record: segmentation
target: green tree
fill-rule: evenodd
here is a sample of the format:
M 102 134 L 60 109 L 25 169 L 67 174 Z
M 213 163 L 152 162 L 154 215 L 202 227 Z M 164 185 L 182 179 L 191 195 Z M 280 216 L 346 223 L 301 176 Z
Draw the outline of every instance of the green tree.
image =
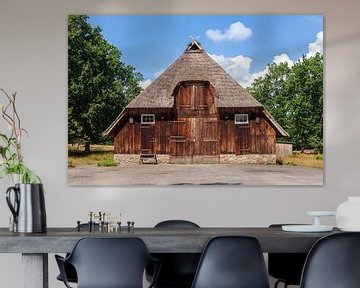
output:
M 251 87 L 248 88 L 249 92 L 262 104 L 263 104 L 272 115 L 278 122 L 281 125 L 286 129 L 287 125 L 287 121 L 288 115 L 287 116 L 289 98 L 286 87 L 287 83 L 286 81 L 291 71 L 287 63 L 283 63 L 277 64 L 273 63 L 268 66 L 268 71 L 266 75 L 255 80 Z
M 306 148 L 316 148 L 322 152 L 323 148 L 323 56 L 317 53 L 314 57 L 308 58 L 304 57 L 292 67 L 292 70 L 287 81 L 288 83 L 288 94 L 292 96 L 288 114 L 289 120 L 288 127 L 288 131 L 292 137 L 292 139 L 295 143 L 297 148 L 302 150 Z
M 143 79 L 141 74 L 135 71 L 134 66 L 124 64 L 121 60 L 121 52 L 114 46 L 108 43 L 102 35 L 100 27 L 92 27 L 88 22 L 88 16 L 84 15 L 68 16 L 68 139 L 69 143 L 85 143 L 85 151 L 90 151 L 90 144 L 100 143 L 104 140 L 101 134 L 111 123 L 115 119 L 119 113 L 132 99 L 140 93 L 141 89 L 138 83 Z
M 282 126 L 286 129 L 295 145 L 295 149 L 316 148 L 322 151 L 323 147 L 323 56 L 318 54 L 310 58 L 303 57 L 290 68 L 287 63 L 271 64 L 266 75 L 255 80 L 251 87 L 248 88 L 249 92 L 264 105 L 267 109 Z

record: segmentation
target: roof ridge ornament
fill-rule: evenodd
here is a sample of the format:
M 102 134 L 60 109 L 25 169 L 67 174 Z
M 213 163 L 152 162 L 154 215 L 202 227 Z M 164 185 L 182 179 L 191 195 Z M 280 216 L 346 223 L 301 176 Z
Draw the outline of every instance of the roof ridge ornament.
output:
M 199 40 L 200 36 L 198 36 L 195 38 L 192 36 L 190 36 L 191 40 L 187 46 L 186 51 L 203 51 L 203 49 Z

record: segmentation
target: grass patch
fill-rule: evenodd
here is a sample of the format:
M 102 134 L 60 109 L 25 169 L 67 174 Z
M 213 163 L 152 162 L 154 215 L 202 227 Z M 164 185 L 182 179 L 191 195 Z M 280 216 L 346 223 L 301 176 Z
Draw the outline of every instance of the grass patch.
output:
M 294 153 L 293 155 L 285 157 L 282 157 L 281 160 L 283 165 L 292 166 L 310 167 L 313 168 L 323 169 L 323 155 L 321 154 L 316 154 L 318 155 L 312 154 L 304 154 Z
M 104 167 L 108 167 L 117 166 L 118 164 L 118 162 L 116 160 L 112 159 L 105 159 L 103 160 L 98 162 L 97 165 L 97 166 Z
M 78 166 L 82 165 L 86 165 L 111 166 L 116 166 L 117 162 L 113 158 L 113 149 L 114 149 L 112 145 L 91 145 L 91 149 L 90 153 L 86 153 L 83 146 L 68 145 L 68 166 L 69 168 Z

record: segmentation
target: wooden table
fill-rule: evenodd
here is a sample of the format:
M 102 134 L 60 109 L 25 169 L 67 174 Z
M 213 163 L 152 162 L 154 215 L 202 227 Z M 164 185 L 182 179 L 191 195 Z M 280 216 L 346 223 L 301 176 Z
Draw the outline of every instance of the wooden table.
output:
M 23 287 L 28 288 L 48 288 L 48 253 L 63 253 L 70 252 L 77 241 L 83 237 L 139 237 L 145 242 L 148 248 L 151 253 L 201 253 L 205 245 L 209 239 L 215 236 L 226 235 L 241 235 L 252 236 L 258 239 L 262 248 L 263 252 L 293 252 L 297 253 L 304 252 L 308 252 L 314 243 L 320 238 L 328 234 L 337 233 L 337 230 L 330 233 L 291 233 L 281 231 L 281 228 L 199 228 L 176 229 L 152 228 L 135 228 L 135 231 L 129 233 L 125 228 L 121 233 L 116 232 L 108 233 L 83 231 L 79 232 L 74 228 L 49 228 L 47 233 L 21 234 L 9 232 L 6 228 L 0 228 L 0 253 L 22 253 L 22 260 L 24 283 Z

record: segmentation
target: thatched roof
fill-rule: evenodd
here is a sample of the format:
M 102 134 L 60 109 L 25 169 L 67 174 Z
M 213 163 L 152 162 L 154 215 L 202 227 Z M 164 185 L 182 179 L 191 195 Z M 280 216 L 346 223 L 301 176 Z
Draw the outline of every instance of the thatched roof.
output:
M 273 117 L 265 108 L 263 111 L 265 116 L 266 116 L 273 125 L 276 131 L 277 136 L 284 137 L 290 137 L 290 136 L 286 131 Z
M 141 93 L 132 101 L 128 104 L 127 108 L 172 108 L 174 104 L 174 97 L 173 92 L 178 83 L 185 81 L 208 81 L 214 87 L 216 92 L 215 99 L 215 105 L 218 107 L 264 107 L 243 88 L 217 63 L 209 56 L 196 40 L 193 40 L 188 46 L 184 53 Z
M 171 109 L 174 105 L 174 93 L 175 89 L 180 82 L 191 81 L 208 81 L 215 89 L 215 104 L 217 108 L 258 108 L 265 111 L 265 107 L 253 97 L 216 62 L 211 58 L 196 40 L 192 40 L 187 47 L 183 54 L 143 91 L 134 99 L 130 102 L 115 120 L 102 135 L 111 135 L 114 129 L 125 115 L 127 110 L 143 108 L 166 108 Z M 270 115 L 269 119 L 275 127 L 279 136 L 289 136 L 283 128 Z M 266 113 L 267 116 L 271 114 Z

